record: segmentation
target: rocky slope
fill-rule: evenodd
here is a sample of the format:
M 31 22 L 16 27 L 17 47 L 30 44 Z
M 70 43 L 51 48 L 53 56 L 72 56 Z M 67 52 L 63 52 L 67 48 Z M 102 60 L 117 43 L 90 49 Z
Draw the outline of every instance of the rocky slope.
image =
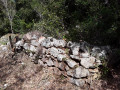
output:
M 101 74 L 98 67 L 102 65 L 102 61 L 103 59 L 107 59 L 107 55 L 111 52 L 109 47 L 107 46 L 97 47 L 89 44 L 85 42 L 79 42 L 79 43 L 68 41 L 70 42 L 68 42 L 64 40 L 60 40 L 50 37 L 46 37 L 42 36 L 39 32 L 31 32 L 26 34 L 25 34 L 22 39 L 14 43 L 14 48 L 13 52 L 8 48 L 9 42 L 8 45 L 2 45 L 1 48 L 1 65 L 0 69 L 2 73 L 0 74 L 1 80 L 1 88 L 5 88 L 9 90 L 12 89 L 19 90 L 17 89 L 22 89 L 29 90 L 27 89 L 34 90 L 68 90 L 93 89 L 93 90 L 98 88 L 101 89 L 103 88 L 101 83 L 100 82 L 99 78 Z M 4 46 L 7 49 L 3 49 Z M 3 56 L 3 52 L 5 53 Z M 8 52 L 9 49 L 9 53 Z

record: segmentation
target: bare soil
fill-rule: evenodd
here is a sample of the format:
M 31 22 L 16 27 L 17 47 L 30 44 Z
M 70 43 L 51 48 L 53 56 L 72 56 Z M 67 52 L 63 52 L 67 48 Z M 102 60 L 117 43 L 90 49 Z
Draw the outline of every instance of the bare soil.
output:
M 58 75 L 59 71 L 54 71 L 56 70 L 55 67 L 44 67 L 38 64 L 34 64 L 31 60 L 25 53 L 21 52 L 14 56 L 9 54 L 9 55 L 2 58 L 0 58 L 0 89 L 3 90 L 120 90 L 120 69 L 119 67 L 116 69 L 111 70 L 112 74 L 111 75 L 113 76 L 108 77 L 107 80 L 97 80 L 93 82 L 90 86 L 81 87 L 81 88 L 74 85 L 68 82 L 67 83 L 67 78 L 64 77 L 60 75 Z

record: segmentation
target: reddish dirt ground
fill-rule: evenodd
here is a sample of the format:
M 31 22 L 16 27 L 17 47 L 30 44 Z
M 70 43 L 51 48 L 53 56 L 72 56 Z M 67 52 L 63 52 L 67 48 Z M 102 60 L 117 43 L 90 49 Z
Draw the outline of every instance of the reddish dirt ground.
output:
M 28 56 L 23 53 L 19 53 L 13 57 L 9 53 L 9 55 L 3 58 L 0 58 L 0 89 L 3 90 L 120 90 L 120 67 L 119 67 L 116 69 L 111 69 L 112 74 L 105 80 L 98 80 L 94 81 L 92 85 L 89 87 L 90 86 L 86 86 L 83 88 L 78 87 L 68 82 L 66 78 L 60 75 L 55 74 L 57 73 L 59 73 L 54 71 L 54 67 L 45 67 L 41 66 L 38 64 L 34 64 Z

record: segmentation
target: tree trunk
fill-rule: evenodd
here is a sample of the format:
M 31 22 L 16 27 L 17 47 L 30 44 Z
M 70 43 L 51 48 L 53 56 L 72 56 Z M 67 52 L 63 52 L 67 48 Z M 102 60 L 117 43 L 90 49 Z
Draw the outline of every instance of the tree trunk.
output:
M 11 31 L 13 35 L 14 33 L 12 24 L 12 20 L 10 20 Z

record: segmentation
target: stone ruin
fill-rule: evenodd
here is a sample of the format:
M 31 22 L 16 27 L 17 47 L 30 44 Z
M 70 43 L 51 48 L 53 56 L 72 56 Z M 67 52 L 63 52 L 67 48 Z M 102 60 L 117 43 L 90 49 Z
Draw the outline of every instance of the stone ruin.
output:
M 81 87 L 86 84 L 91 84 L 93 80 L 98 79 L 100 76 L 99 66 L 102 65 L 102 58 L 107 59 L 107 54 L 111 53 L 110 52 L 110 47 L 108 46 L 103 46 L 99 47 L 91 45 L 84 41 L 78 42 L 72 42 L 70 41 L 68 42 L 64 40 L 59 40 L 52 37 L 45 37 L 39 33 L 37 32 L 35 33 L 32 32 L 25 34 L 21 40 L 17 41 L 14 45 L 16 51 L 25 51 L 29 56 L 35 64 L 39 64 L 45 67 L 55 67 L 59 69 L 59 72 L 61 72 L 61 74 L 68 78 L 68 82 L 70 82 L 76 85 Z

